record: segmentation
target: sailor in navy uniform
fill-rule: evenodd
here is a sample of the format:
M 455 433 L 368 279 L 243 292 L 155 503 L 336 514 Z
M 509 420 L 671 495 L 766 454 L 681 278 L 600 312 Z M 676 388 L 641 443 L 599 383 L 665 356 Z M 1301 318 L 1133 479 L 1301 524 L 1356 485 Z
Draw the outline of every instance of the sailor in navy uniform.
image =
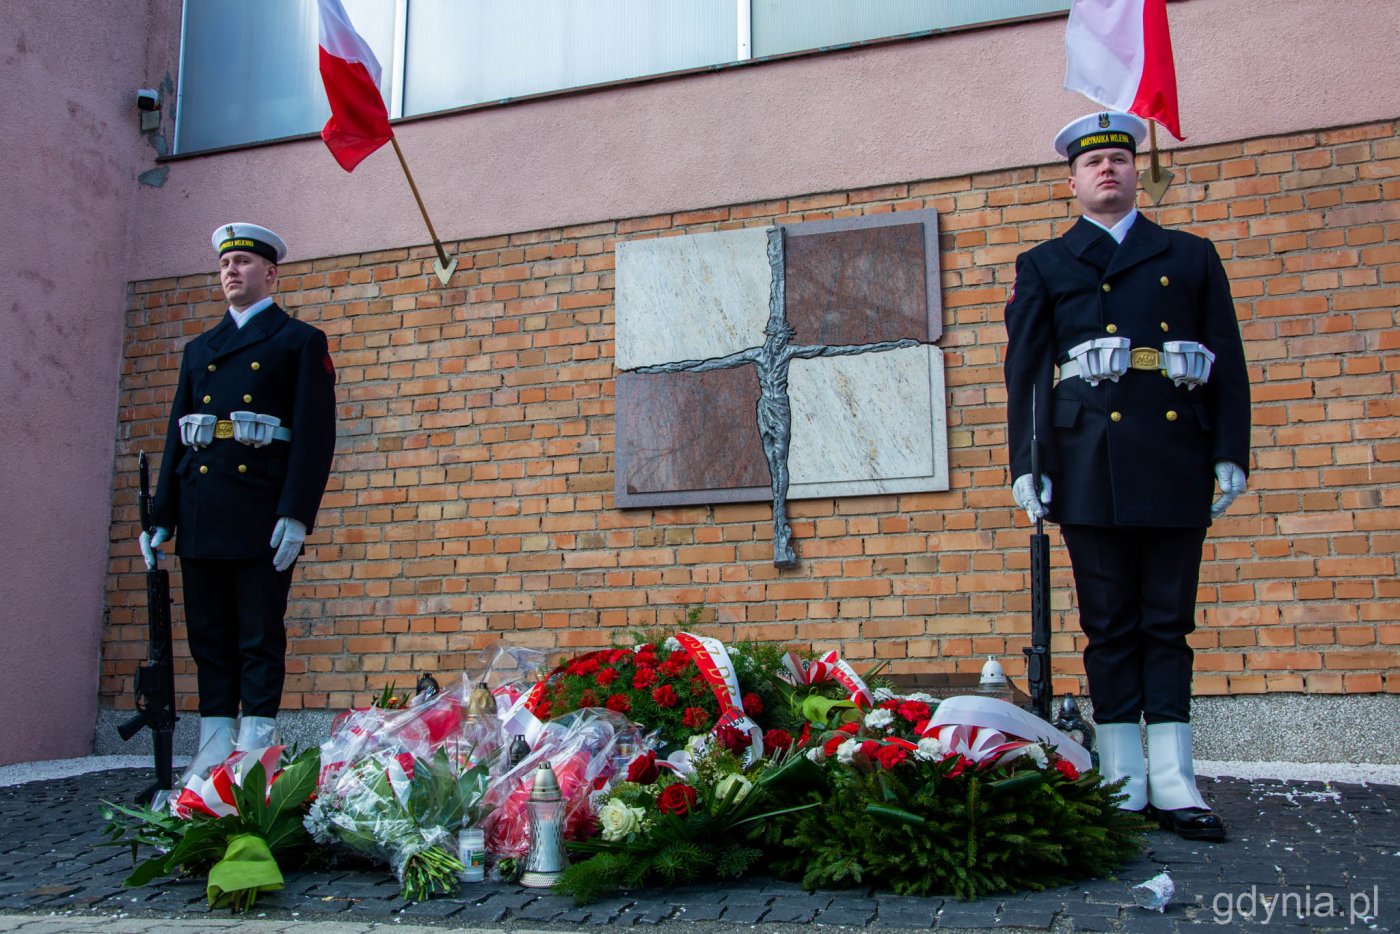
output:
M 199 753 L 181 781 L 204 775 L 233 751 L 273 746 L 285 672 L 285 610 L 295 561 L 314 522 L 328 477 L 335 443 L 335 375 L 324 332 L 289 316 L 271 297 L 287 246 L 276 233 L 254 224 L 235 223 L 218 227 L 211 240 L 219 257 L 220 282 L 230 307 L 218 324 L 185 346 L 153 508 L 154 533 L 142 532 L 141 545 L 148 567 L 154 566 L 154 549 L 173 535 L 181 566 L 189 646 L 197 668 L 201 724 Z M 236 741 L 233 729 L 241 708 Z
M 1013 495 L 1032 520 L 1042 516 L 1059 523 L 1075 576 L 1081 626 L 1088 638 L 1084 661 L 1096 721 L 1102 772 L 1109 781 L 1127 778 L 1125 808 L 1149 812 L 1166 828 L 1192 839 L 1224 839 L 1224 823 L 1207 807 L 1196 786 L 1191 750 L 1190 691 L 1193 654 L 1186 637 L 1192 631 L 1202 546 L 1207 528 L 1246 487 L 1250 427 L 1249 390 L 1243 349 L 1226 276 L 1212 242 L 1184 232 L 1163 229 L 1137 213 L 1134 155 L 1147 127 L 1128 113 L 1098 113 L 1071 122 L 1055 139 L 1056 150 L 1069 161 L 1069 185 L 1084 215 L 1063 236 L 1035 246 L 1017 258 L 1015 286 L 1005 312 L 1008 341 L 1005 366 Z M 1037 440 L 1041 477 L 1031 476 L 1032 436 Z M 1145 757 L 1139 721 L 1146 721 Z M 1222 494 L 1212 503 L 1217 480 Z

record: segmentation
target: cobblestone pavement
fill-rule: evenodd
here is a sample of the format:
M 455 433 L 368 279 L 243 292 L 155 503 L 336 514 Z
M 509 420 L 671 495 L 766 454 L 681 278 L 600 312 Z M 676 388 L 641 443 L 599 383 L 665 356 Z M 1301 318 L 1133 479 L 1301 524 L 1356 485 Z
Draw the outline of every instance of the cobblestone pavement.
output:
M 1232 839 L 1226 844 L 1190 844 L 1161 832 L 1150 834 L 1148 850 L 1114 880 L 1092 880 L 1039 893 L 1017 893 L 973 901 L 904 897 L 868 888 L 807 893 L 790 883 L 758 878 L 731 885 L 635 891 L 583 907 L 548 893 L 492 882 L 465 886 L 459 895 L 409 906 L 396 897 L 397 885 L 387 871 L 361 870 L 289 873 L 285 890 L 262 897 L 248 917 L 206 909 L 202 882 L 172 880 L 132 890 L 120 884 L 133 865 L 128 850 L 102 846 L 99 799 L 129 800 L 148 780 L 144 771 L 116 770 L 0 788 L 0 931 L 46 932 L 279 932 L 352 934 L 381 928 L 423 934 L 449 928 L 485 931 L 604 930 L 642 925 L 698 934 L 816 924 L 831 930 L 916 928 L 945 930 L 1173 932 L 1179 930 L 1400 931 L 1400 786 L 1325 784 L 1270 780 L 1202 779 L 1203 791 L 1230 824 Z M 1167 868 L 1177 888 L 1174 903 L 1162 914 L 1135 907 L 1130 886 Z

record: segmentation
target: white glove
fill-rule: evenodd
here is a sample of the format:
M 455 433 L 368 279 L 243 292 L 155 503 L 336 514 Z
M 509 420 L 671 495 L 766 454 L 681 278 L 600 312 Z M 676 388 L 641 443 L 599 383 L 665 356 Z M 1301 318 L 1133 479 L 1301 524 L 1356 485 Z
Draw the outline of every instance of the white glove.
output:
M 291 566 L 298 557 L 306 536 L 306 525 L 298 520 L 286 517 L 280 517 L 276 524 L 270 542 L 270 547 L 277 549 L 273 559 L 274 568 L 278 571 L 284 571 Z
M 1051 501 L 1052 491 L 1050 479 L 1042 474 L 1040 478 L 1040 491 L 1037 497 L 1032 475 L 1026 474 L 1017 478 L 1013 484 L 1013 496 L 1017 503 L 1027 514 L 1032 524 L 1048 515 L 1048 505 Z
M 1246 490 L 1247 484 L 1246 475 L 1240 466 L 1232 462 L 1222 460 L 1215 464 L 1214 472 L 1221 490 L 1221 496 L 1213 502 L 1210 511 L 1212 519 L 1218 518 L 1225 513 L 1238 496 Z
M 153 533 L 143 530 L 140 535 L 139 541 L 141 552 L 148 570 L 155 570 L 158 559 L 164 556 L 157 551 L 160 545 L 170 540 L 171 533 L 168 529 L 157 527 Z

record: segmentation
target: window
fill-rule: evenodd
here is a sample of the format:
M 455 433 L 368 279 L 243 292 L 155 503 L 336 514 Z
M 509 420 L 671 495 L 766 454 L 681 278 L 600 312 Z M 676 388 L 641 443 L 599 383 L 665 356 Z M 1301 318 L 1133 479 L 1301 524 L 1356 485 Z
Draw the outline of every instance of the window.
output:
M 417 115 L 512 98 L 894 36 L 1063 13 L 1070 0 L 342 0 L 353 23 L 375 51 L 382 67 L 381 86 L 391 117 Z M 330 115 L 318 70 L 316 0 L 184 0 L 175 152 L 188 153 L 315 133 Z

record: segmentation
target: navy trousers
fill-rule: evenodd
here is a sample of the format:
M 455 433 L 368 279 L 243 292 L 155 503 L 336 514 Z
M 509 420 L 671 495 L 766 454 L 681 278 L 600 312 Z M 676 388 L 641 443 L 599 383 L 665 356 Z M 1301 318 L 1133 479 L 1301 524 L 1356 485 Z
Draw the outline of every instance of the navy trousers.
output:
M 188 644 L 197 668 L 200 716 L 237 717 L 241 706 L 244 716 L 275 717 L 279 710 L 285 676 L 286 635 L 283 623 L 294 565 L 281 573 L 272 566 L 270 549 L 268 557 L 240 560 L 181 558 Z
M 1061 532 L 1069 553 L 1075 579 L 1081 626 L 1089 641 L 1083 657 L 1096 723 L 1189 722 L 1193 653 L 1185 637 L 1194 630 L 1195 601 L 1205 528 L 1145 528 L 1062 525 Z

